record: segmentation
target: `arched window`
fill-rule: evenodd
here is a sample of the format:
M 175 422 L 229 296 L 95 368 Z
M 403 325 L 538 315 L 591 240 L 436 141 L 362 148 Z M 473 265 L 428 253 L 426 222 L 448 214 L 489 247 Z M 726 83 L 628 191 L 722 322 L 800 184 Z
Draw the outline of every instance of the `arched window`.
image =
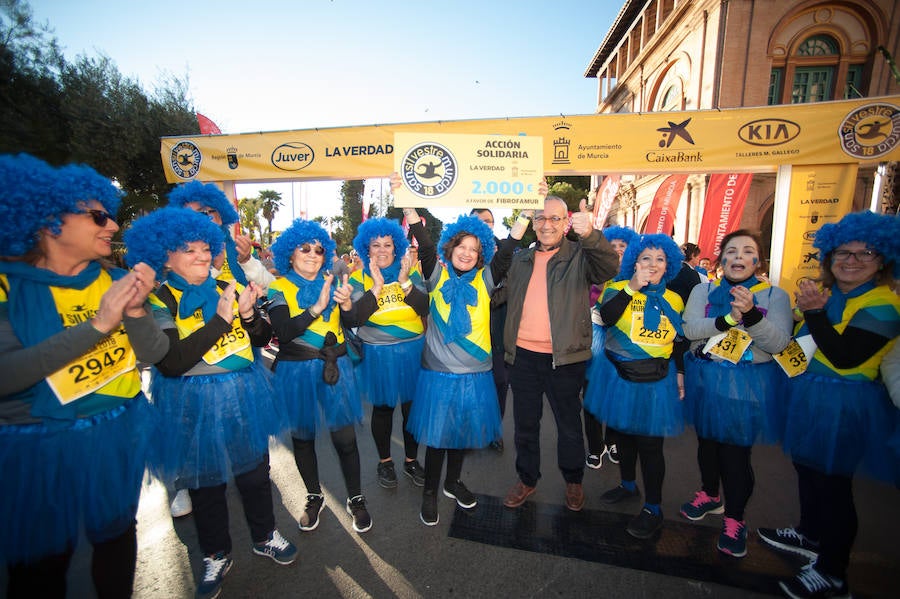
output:
M 832 99 L 835 73 L 840 56 L 837 42 L 829 36 L 821 35 L 815 35 L 804 40 L 798 47 L 796 53 L 797 57 L 814 58 L 816 63 L 806 66 L 795 66 L 791 96 L 791 103 L 798 103 L 817 102 Z M 803 64 L 809 62 L 804 59 Z
M 801 7 L 785 16 L 774 28 L 768 46 L 768 55 L 772 62 L 768 94 L 768 104 L 806 103 L 863 97 L 868 91 L 868 74 L 871 67 L 873 48 L 877 46 L 880 34 L 877 20 L 858 7 L 825 2 Z

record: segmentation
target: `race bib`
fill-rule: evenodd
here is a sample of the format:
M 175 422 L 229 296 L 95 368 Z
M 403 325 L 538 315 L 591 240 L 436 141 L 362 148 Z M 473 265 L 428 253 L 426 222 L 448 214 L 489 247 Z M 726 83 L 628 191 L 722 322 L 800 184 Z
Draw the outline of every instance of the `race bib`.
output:
M 48 377 L 47 382 L 60 403 L 65 405 L 96 391 L 118 377 L 135 369 L 136 359 L 123 325 L 117 330 L 102 340 L 86 354 L 71 362 Z
M 204 355 L 202 360 L 211 365 L 218 363 L 228 357 L 238 353 L 251 347 L 251 342 L 248 333 L 244 330 L 238 317 L 235 317 L 232 322 L 232 330 L 222 335 L 212 347 Z
M 673 343 L 676 335 L 675 330 L 668 318 L 662 314 L 660 317 L 660 322 L 657 330 L 648 330 L 644 325 L 644 316 L 643 312 L 633 312 L 631 321 L 632 323 L 630 334 L 630 338 L 632 342 L 639 345 L 658 346 L 665 346 Z
M 738 363 L 746 351 L 752 343 L 752 337 L 741 329 L 735 328 L 731 328 L 727 332 L 711 337 L 703 348 L 703 352 L 723 359 L 734 364 Z
M 794 377 L 799 375 L 806 371 L 808 364 L 807 356 L 813 354 L 816 347 L 811 335 L 806 335 L 798 339 L 793 339 L 783 351 L 777 354 L 773 354 L 773 358 L 778 364 L 788 377 Z
M 377 298 L 378 310 L 384 312 L 388 312 L 397 309 L 406 307 L 405 298 L 405 294 L 397 281 L 383 285 L 381 292 Z

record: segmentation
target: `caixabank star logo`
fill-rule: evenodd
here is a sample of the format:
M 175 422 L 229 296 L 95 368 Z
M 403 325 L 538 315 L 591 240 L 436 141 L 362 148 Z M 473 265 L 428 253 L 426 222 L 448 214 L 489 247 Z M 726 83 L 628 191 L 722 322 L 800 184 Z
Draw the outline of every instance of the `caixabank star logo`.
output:
M 403 157 L 401 176 L 412 193 L 424 199 L 433 199 L 446 195 L 454 186 L 458 178 L 458 162 L 450 150 L 440 144 L 433 142 L 422 142 L 410 148 Z
M 896 148 L 900 142 L 900 108 L 894 105 L 885 103 L 873 103 L 861 106 L 855 109 L 844 118 L 839 128 L 840 143 L 844 152 L 853 157 L 864 160 L 875 159 L 887 154 Z

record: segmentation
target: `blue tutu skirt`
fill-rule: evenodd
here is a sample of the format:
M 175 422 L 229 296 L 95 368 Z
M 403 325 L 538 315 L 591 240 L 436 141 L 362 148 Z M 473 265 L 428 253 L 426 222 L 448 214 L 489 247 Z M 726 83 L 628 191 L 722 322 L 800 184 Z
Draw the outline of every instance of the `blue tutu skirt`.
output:
M 686 422 L 693 425 L 699 437 L 730 444 L 748 447 L 757 442 L 772 443 L 780 441 L 784 420 L 784 395 L 779 395 L 781 372 L 776 362 L 753 364 L 745 361 L 737 364 L 700 359 L 689 353 L 685 355 L 685 382 L 686 392 L 684 404 Z
M 892 481 L 895 487 L 900 488 L 900 410 L 894 409 L 894 430 L 888 442 L 888 446 L 889 458 L 891 462 L 891 473 Z
M 356 378 L 362 400 L 376 406 L 394 407 L 399 403 L 411 402 L 415 394 L 416 383 L 421 365 L 421 358 L 424 345 L 424 335 L 417 338 L 387 345 L 364 344 L 364 359 L 355 366 Z
M 586 380 L 590 380 L 589 377 L 591 371 L 591 367 L 596 356 L 604 355 L 606 330 L 603 326 L 592 323 L 592 357 L 587 361 Z
M 153 411 L 143 395 L 139 395 L 127 403 L 106 412 L 75 421 L 70 427 L 50 429 L 42 424 L 0 426 L 0 531 L 0 560 L 10 564 L 27 563 L 75 548 L 82 525 L 91 543 L 106 541 L 124 533 L 135 519 L 149 445 L 155 431 Z
M 270 436 L 277 436 L 286 430 L 287 423 L 283 407 L 273 392 L 270 374 L 257 361 L 248 367 L 228 373 L 177 377 L 166 377 L 154 370 L 150 387 L 152 400 L 160 415 L 160 435 L 154 458 L 153 473 L 164 482 L 177 488 L 202 488 L 226 483 L 235 476 L 252 470 L 260 464 L 268 452 Z
M 881 382 L 856 381 L 807 373 L 788 380 L 787 414 L 783 443 L 784 451 L 796 462 L 824 473 L 851 476 L 858 470 L 868 476 L 893 483 L 895 465 L 888 447 L 889 440 L 895 429 L 896 409 L 890 401 L 884 386 Z
M 410 412 L 407 429 L 419 443 L 435 448 L 454 449 L 484 448 L 501 435 L 501 423 L 496 391 L 491 371 L 467 374 L 455 374 L 422 369 L 419 375 L 416 393 Z
M 679 401 L 675 366 L 670 361 L 667 376 L 660 381 L 635 383 L 621 378 L 605 353 L 594 355 L 588 378 L 591 382 L 587 387 L 583 407 L 598 419 L 615 429 L 626 433 L 649 436 L 676 436 L 684 430 L 683 402 Z
M 321 429 L 335 431 L 344 427 L 361 423 L 363 415 L 351 358 L 346 355 L 338 358 L 339 379 L 336 384 L 330 385 L 324 382 L 322 375 L 325 363 L 319 359 L 296 361 L 278 361 L 275 371 L 274 382 L 276 393 L 283 398 L 286 408 L 292 436 L 305 440 L 314 440 Z

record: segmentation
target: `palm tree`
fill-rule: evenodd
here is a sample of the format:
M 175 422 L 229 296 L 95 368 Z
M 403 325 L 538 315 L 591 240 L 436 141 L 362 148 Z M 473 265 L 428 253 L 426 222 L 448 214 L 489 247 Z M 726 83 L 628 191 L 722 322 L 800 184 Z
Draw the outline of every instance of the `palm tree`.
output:
M 282 197 L 280 193 L 273 190 L 261 190 L 257 198 L 261 204 L 261 210 L 263 218 L 267 221 L 268 227 L 266 245 L 270 245 L 272 241 L 272 222 L 276 213 L 281 206 Z

